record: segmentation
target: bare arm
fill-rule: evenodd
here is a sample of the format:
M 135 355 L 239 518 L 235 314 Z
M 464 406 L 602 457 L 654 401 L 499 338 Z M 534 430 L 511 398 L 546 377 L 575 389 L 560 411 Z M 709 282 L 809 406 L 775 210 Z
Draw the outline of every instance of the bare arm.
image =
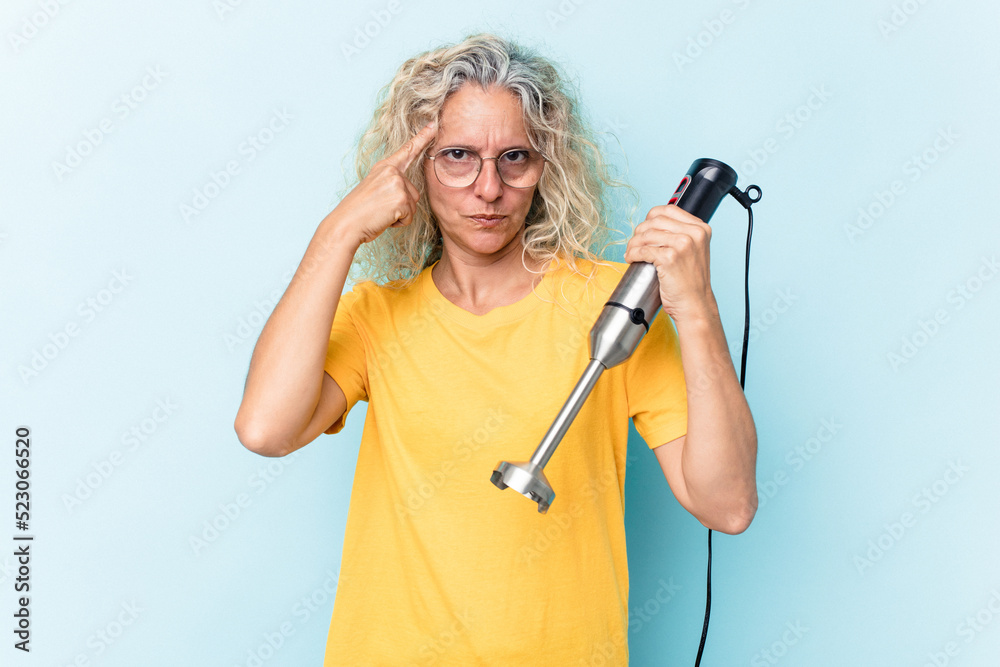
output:
M 311 442 L 342 416 L 347 405 L 343 390 L 323 371 L 331 328 L 351 263 L 360 244 L 373 240 L 388 227 L 410 224 L 420 193 L 402 174 L 436 135 L 436 125 L 428 125 L 398 151 L 375 165 L 370 172 L 319 225 L 289 285 L 264 327 L 253 352 L 243 398 L 234 425 L 239 439 L 248 449 L 266 456 L 283 456 Z
M 742 532 L 748 527 L 756 511 L 756 431 L 749 408 L 735 372 L 717 310 L 714 317 L 677 323 L 688 398 L 688 428 L 687 435 L 653 449 L 678 502 L 707 527 L 730 534 Z
M 660 206 L 652 209 L 644 222 L 637 227 L 625 255 L 626 261 L 646 261 L 656 265 L 663 308 L 676 323 L 688 396 L 688 428 L 687 435 L 653 449 L 677 500 L 707 527 L 732 534 L 746 530 L 755 515 L 757 504 L 755 473 L 757 440 L 753 420 L 730 356 L 709 277 L 709 244 L 712 229 L 699 219 L 675 206 Z
M 249 449 L 265 456 L 283 456 L 312 441 L 342 415 L 347 403 L 343 392 L 323 370 L 332 323 L 353 257 L 359 245 L 346 238 L 343 229 L 337 227 L 336 210 L 321 223 L 289 285 L 261 332 L 252 356 L 242 402 L 235 420 L 235 428 L 241 442 Z

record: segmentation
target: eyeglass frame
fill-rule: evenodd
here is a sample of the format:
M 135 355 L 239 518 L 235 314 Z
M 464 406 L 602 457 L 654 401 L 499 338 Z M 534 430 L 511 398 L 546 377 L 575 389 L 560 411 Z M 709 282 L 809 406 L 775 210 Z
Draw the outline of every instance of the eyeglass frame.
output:
M 482 172 L 482 165 L 485 160 L 492 160 L 497 161 L 505 155 L 511 152 L 533 150 L 535 149 L 516 148 L 512 148 L 494 157 L 482 157 L 478 152 L 473 149 L 459 146 L 448 146 L 440 149 L 432 156 L 425 152 L 425 158 L 432 161 L 433 165 L 432 169 L 436 178 L 441 186 L 455 189 L 469 187 L 475 184 Z M 469 152 L 479 158 L 479 166 L 472 181 L 466 185 L 460 186 L 447 185 L 443 183 L 436 169 L 437 164 L 435 160 L 442 153 L 449 150 L 461 150 Z M 505 186 L 515 189 L 526 189 L 536 186 L 541 179 L 544 169 L 544 164 L 548 162 L 547 158 L 539 151 L 534 151 L 541 157 L 543 170 L 539 174 L 539 180 L 530 185 L 524 186 L 514 186 L 507 183 L 500 172 L 498 164 L 496 165 L 498 177 Z

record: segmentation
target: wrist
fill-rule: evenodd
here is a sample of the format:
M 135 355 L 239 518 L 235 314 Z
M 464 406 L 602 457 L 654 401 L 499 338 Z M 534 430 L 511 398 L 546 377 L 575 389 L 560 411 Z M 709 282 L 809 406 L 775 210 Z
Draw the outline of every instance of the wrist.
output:
M 669 314 L 678 328 L 683 327 L 704 330 L 721 323 L 721 318 L 716 300 L 713 293 L 709 291 L 702 299 L 673 308 Z
M 320 223 L 316 236 L 322 247 L 327 252 L 335 250 L 349 253 L 352 258 L 364 241 L 356 225 L 352 225 L 350 220 L 345 218 L 342 213 L 335 209 Z

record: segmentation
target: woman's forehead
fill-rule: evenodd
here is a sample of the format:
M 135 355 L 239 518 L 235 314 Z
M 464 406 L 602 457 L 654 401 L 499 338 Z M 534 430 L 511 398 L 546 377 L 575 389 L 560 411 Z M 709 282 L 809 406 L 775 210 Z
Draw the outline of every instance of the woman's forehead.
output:
M 528 138 L 524 126 L 520 103 L 514 94 L 506 90 L 494 88 L 485 90 L 477 86 L 467 85 L 450 95 L 442 108 L 439 121 L 439 130 L 435 143 L 440 146 L 458 144 L 470 146 L 488 145 L 492 143 L 515 143 L 526 142 Z

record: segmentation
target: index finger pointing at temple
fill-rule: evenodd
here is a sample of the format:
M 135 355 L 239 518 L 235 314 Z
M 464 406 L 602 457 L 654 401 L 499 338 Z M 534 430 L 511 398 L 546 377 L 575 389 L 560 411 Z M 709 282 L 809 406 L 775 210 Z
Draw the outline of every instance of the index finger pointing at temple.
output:
M 387 158 L 387 162 L 394 165 L 401 171 L 405 171 L 416 157 L 429 145 L 436 135 L 437 129 L 437 124 L 433 121 L 425 126 L 414 136 L 401 147 L 398 151 Z

